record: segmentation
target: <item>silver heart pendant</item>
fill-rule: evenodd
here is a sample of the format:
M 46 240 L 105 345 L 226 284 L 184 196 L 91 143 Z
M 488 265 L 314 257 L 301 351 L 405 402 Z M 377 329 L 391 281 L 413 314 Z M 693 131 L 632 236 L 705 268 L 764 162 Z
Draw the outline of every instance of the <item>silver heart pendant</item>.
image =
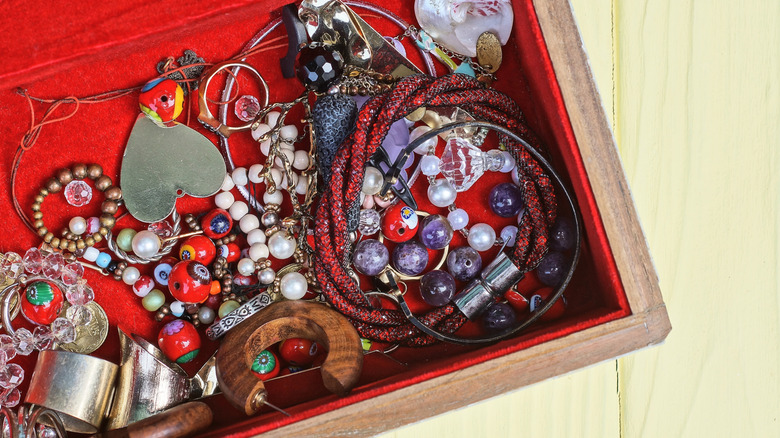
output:
M 220 153 L 210 140 L 198 132 L 181 123 L 171 127 L 160 127 L 144 115 L 140 115 L 136 121 L 127 143 L 122 163 L 120 183 L 126 208 L 132 216 L 142 222 L 151 223 L 159 221 L 169 216 L 175 207 L 176 199 L 186 194 L 195 197 L 205 197 L 213 195 L 220 189 L 226 174 L 225 163 Z

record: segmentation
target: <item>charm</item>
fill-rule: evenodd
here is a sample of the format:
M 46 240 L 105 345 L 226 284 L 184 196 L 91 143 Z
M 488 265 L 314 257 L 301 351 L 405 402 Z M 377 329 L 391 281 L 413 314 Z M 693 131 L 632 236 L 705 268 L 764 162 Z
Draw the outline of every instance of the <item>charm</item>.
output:
M 489 73 L 496 73 L 502 62 L 502 55 L 501 44 L 496 35 L 491 32 L 483 32 L 477 40 L 476 50 L 477 58 L 480 65 L 482 67 Z
M 88 309 L 92 316 L 91 320 L 85 325 L 78 324 L 75 329 L 76 338 L 73 342 L 64 344 L 58 344 L 60 349 L 76 353 L 89 354 L 95 351 L 105 342 L 109 328 L 108 318 L 102 307 L 96 301 L 91 301 L 84 306 Z M 70 305 L 66 302 L 60 315 L 65 317 L 65 312 Z
M 507 43 L 511 31 L 514 17 L 510 0 L 415 0 L 415 15 L 421 27 L 434 39 L 440 44 L 457 53 L 471 57 L 477 56 L 477 43 L 480 35 L 487 31 L 495 34 L 502 45 Z

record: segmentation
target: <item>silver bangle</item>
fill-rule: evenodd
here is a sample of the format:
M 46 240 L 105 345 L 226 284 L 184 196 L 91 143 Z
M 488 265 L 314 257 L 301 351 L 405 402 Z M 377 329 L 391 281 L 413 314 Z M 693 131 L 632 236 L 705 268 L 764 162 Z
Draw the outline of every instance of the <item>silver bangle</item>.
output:
M 206 331 L 206 336 L 211 340 L 215 340 L 221 337 L 238 324 L 269 305 L 272 301 L 271 296 L 267 291 L 263 291 L 245 303 L 240 306 L 218 321 L 210 326 Z

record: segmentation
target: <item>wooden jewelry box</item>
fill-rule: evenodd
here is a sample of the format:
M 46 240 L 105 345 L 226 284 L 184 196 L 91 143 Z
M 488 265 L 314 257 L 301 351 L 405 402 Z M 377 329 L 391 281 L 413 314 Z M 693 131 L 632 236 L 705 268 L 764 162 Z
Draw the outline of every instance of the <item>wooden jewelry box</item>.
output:
M 530 125 L 542 139 L 555 166 L 576 197 L 583 223 L 583 254 L 573 281 L 566 293 L 570 305 L 563 318 L 534 325 L 517 336 L 492 345 L 466 348 L 443 346 L 420 350 L 403 349 L 395 356 L 405 367 L 383 357 L 367 364 L 362 382 L 345 398 L 323 393 L 312 376 L 289 379 L 269 389 L 290 394 L 281 396 L 290 417 L 268 410 L 248 419 L 229 407 L 220 395 L 208 400 L 217 415 L 213 428 L 203 436 L 248 436 L 262 433 L 281 436 L 367 436 L 404 425 L 663 341 L 671 328 L 647 246 L 570 7 L 566 0 L 522 0 L 513 2 L 515 18 L 512 38 L 503 49 L 505 64 L 498 72 L 495 87 L 517 99 Z M 156 75 L 155 66 L 161 60 L 190 48 L 209 62 L 217 62 L 235 55 L 253 35 L 278 15 L 285 1 L 195 0 L 181 6 L 136 0 L 128 2 L 84 6 L 19 3 L 8 5 L 2 49 L 8 59 L 0 69 L 0 109 L 5 116 L 0 132 L 3 142 L 2 167 L 7 178 L 18 142 L 30 126 L 30 107 L 17 86 L 42 99 L 89 95 L 141 85 Z M 99 162 L 109 175 L 118 175 L 124 147 L 137 114 L 137 95 L 94 104 L 82 104 L 72 118 L 45 126 L 20 167 L 16 193 L 23 208 L 30 206 L 35 193 L 56 170 L 80 162 Z M 94 273 L 88 274 L 98 302 L 105 308 L 112 328 L 107 341 L 95 355 L 118 363 L 117 327 L 153 341 L 160 325 L 124 284 Z M 303 92 L 296 80 L 281 80 L 277 59 L 285 54 L 285 37 L 276 51 L 246 60 L 257 67 L 271 86 L 271 101 L 284 101 Z M 9 212 L 0 245 L 3 251 L 23 252 L 40 242 L 13 213 L 8 180 L 0 195 L 0 204 Z M 381 5 L 414 24 L 412 0 L 390 0 Z M 389 36 L 403 31 L 369 15 L 367 21 Z M 205 209 L 210 205 L 205 200 L 183 199 L 177 205 Z M 50 212 L 51 221 L 66 223 L 71 212 Z M 16 360 L 30 373 L 35 364 L 33 356 Z M 197 104 L 190 101 L 190 127 L 200 128 L 194 120 Z M 47 105 L 33 102 L 37 122 Z M 59 110 L 65 115 L 73 105 Z

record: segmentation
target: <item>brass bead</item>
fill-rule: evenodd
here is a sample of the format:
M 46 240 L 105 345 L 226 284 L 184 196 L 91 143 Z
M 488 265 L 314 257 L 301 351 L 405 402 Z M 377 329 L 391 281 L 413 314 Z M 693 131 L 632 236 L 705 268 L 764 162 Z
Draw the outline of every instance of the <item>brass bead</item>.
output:
M 347 94 L 348 90 L 347 86 L 345 85 L 341 85 L 339 88 L 340 93 L 343 94 Z
M 101 208 L 101 212 L 113 215 L 118 211 L 118 204 L 116 201 L 110 200 L 106 200 L 102 203 Z
M 123 269 L 123 270 L 127 268 L 128 264 L 127 262 L 123 261 L 122 261 L 118 263 L 117 267 Z
M 42 219 L 43 217 L 43 213 L 39 211 L 33 214 L 33 219 L 35 220 Z
M 103 170 L 101 166 L 97 164 L 90 164 L 87 168 L 87 176 L 91 179 L 96 180 L 102 176 L 103 174 Z
M 68 248 L 69 243 L 71 243 L 71 242 L 65 239 L 61 239 L 59 243 L 59 249 L 64 250 Z
M 73 179 L 73 175 L 70 169 L 64 168 L 66 169 L 61 169 L 57 172 L 56 177 L 62 185 L 66 185 L 72 181 Z
M 54 234 L 50 232 L 47 232 L 43 237 L 44 242 L 46 243 L 50 243 L 54 238 Z
M 55 193 L 59 192 L 62 188 L 62 184 L 56 179 L 52 178 L 48 180 L 47 181 L 45 185 L 46 189 L 51 193 Z
M 114 274 L 120 277 L 120 279 L 126 267 L 123 267 L 117 266 L 114 271 Z
M 96 189 L 102 192 L 106 190 L 112 186 L 113 185 L 112 181 L 110 177 L 106 175 L 102 175 L 95 181 L 95 185 Z
M 229 299 L 234 300 L 236 299 L 236 294 L 234 293 L 230 293 L 228 296 Z
M 119 281 L 123 280 L 122 279 L 122 275 L 120 274 L 116 274 L 116 272 L 113 276 L 114 280 Z
M 33 226 L 37 229 L 43 228 L 44 224 L 43 220 L 38 219 L 33 222 Z
M 106 213 L 105 213 L 100 216 L 100 222 L 102 226 L 107 228 L 109 229 L 113 227 L 116 221 L 115 217 L 113 215 Z
M 84 241 L 86 246 L 93 246 L 95 243 L 95 241 L 93 237 L 91 236 L 89 236 L 84 239 Z
M 33 212 L 39 212 L 41 207 L 41 204 L 38 202 L 37 202 L 33 204 L 31 208 Z
M 48 230 L 46 227 L 45 227 L 38 228 L 37 233 L 40 237 L 41 237 L 45 236 L 48 232 Z
M 77 248 L 76 242 L 72 241 L 69 241 L 67 246 L 67 250 L 70 252 L 74 252 L 78 249 Z
M 110 230 L 109 229 L 109 228 L 101 226 L 99 229 L 98 233 L 101 235 L 101 238 L 107 236 Z
M 197 317 L 197 313 L 193 315 L 192 314 L 192 319 L 191 324 L 192 322 L 193 326 L 197 328 L 198 327 L 202 324 L 201 323 Z
M 50 243 L 50 245 L 54 248 L 59 248 L 60 238 L 56 237 L 52 237 L 52 239 L 46 243 Z
M 361 96 L 365 96 L 369 93 L 368 92 L 367 88 L 363 87 L 359 87 L 358 90 L 358 94 Z
M 47 189 L 43 188 L 41 188 L 39 192 L 39 195 L 43 197 L 44 197 L 48 196 L 49 192 Z
M 105 195 L 107 199 L 116 201 L 122 198 L 122 192 L 120 188 L 116 186 L 111 187 L 105 191 Z
M 86 245 L 83 239 L 80 238 L 75 242 L 77 250 L 78 249 L 82 249 L 86 248 Z
M 93 236 L 94 241 L 97 243 L 102 241 L 103 240 L 103 236 L 99 233 L 94 233 Z
M 35 196 L 34 201 L 39 204 L 44 202 L 45 198 L 45 196 L 40 194 Z
M 84 164 L 79 164 L 73 165 L 72 171 L 73 177 L 77 179 L 84 179 L 87 175 L 87 166 Z
M 349 89 L 349 94 L 353 96 L 357 95 L 358 93 L 358 87 L 356 86 L 350 86 Z
M 166 314 L 161 311 L 158 311 L 155 315 L 155 317 L 156 321 L 160 322 L 165 318 Z

